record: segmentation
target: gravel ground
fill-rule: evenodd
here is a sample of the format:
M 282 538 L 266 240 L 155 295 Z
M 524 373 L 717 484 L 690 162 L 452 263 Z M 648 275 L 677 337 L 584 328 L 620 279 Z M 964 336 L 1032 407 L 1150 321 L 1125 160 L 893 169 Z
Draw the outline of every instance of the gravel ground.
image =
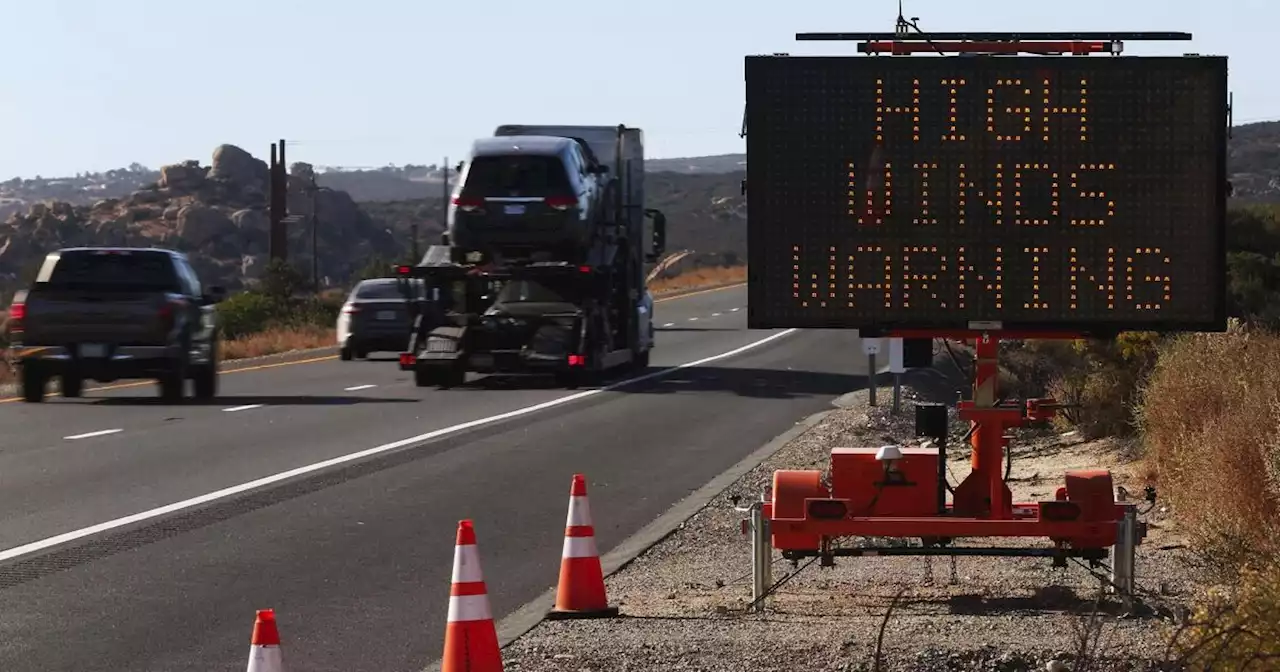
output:
M 1095 609 L 1102 581 L 1080 564 L 1054 570 L 1047 559 L 958 558 L 953 565 L 948 558 L 844 558 L 827 570 L 801 562 L 799 572 L 775 551 L 774 582 L 794 574 L 770 599 L 765 615 L 744 612 L 751 595 L 750 539 L 742 535 L 742 513 L 734 512 L 731 497 L 740 496 L 742 505 L 759 496 L 776 468 L 826 468 L 830 448 L 915 441 L 909 389 L 901 416 L 887 414 L 890 387 L 879 391 L 880 406 L 870 408 L 864 391 L 739 480 L 677 530 L 606 581 L 611 601 L 621 607 L 622 617 L 608 620 L 544 622 L 503 650 L 507 670 L 524 672 L 559 671 L 695 670 L 700 671 L 873 670 L 877 636 L 889 606 L 895 608 L 885 631 L 880 670 L 1149 670 L 1165 657 L 1165 645 L 1195 588 L 1191 560 L 1173 524 L 1159 508 L 1143 517 L 1152 525 L 1138 556 L 1138 580 L 1144 607 L 1126 616 L 1112 599 Z M 1016 438 L 1011 486 L 1016 501 L 1052 496 L 1066 469 L 1108 467 L 1131 493 L 1141 494 L 1144 483 L 1140 469 L 1123 447 L 1107 441 L 1086 443 L 1048 430 L 1020 430 Z M 953 485 L 968 472 L 968 455 L 952 448 L 949 463 Z M 1091 633 L 1092 655 L 1081 655 L 1081 635 Z M 955 421 L 955 447 L 965 428 Z M 1046 668 L 1055 659 L 1069 666 Z

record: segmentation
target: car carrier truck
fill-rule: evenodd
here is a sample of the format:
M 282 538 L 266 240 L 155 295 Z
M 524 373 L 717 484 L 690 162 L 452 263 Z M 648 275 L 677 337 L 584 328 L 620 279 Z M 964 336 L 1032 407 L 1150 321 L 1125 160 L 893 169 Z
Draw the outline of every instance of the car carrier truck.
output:
M 452 194 L 442 244 L 430 246 L 420 263 L 395 268 L 412 307 L 414 324 L 407 351 L 400 358 L 401 369 L 413 371 L 417 386 L 452 387 L 464 383 L 467 372 L 551 375 L 568 388 L 592 381 L 611 368 L 647 366 L 655 340 L 652 320 L 653 300 L 645 285 L 645 264 L 655 262 L 665 251 L 665 215 L 644 207 L 644 154 L 642 130 L 623 126 L 561 126 L 503 125 L 489 138 L 476 139 Z M 422 279 L 421 289 L 410 291 L 410 279 Z M 652 232 L 646 235 L 646 219 L 652 219 Z

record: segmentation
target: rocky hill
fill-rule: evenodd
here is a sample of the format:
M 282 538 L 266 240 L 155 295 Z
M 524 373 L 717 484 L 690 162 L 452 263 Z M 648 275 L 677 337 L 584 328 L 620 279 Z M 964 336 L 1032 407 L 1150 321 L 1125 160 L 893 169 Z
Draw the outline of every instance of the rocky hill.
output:
M 46 252 L 64 246 L 91 245 L 168 246 L 189 253 L 196 268 L 208 281 L 239 287 L 257 278 L 267 259 L 268 233 L 267 200 L 268 164 L 233 145 L 222 145 L 214 151 L 211 165 L 205 166 L 194 160 L 162 167 L 153 182 L 139 185 L 126 195 L 105 197 L 88 204 L 65 201 L 37 202 L 10 216 L 0 225 L 0 286 L 12 286 L 29 278 Z M 394 255 L 400 247 L 392 234 L 362 211 L 346 192 L 323 189 L 314 195 L 319 226 L 319 251 L 324 274 L 343 282 L 371 258 Z M 312 168 L 302 163 L 292 165 L 288 188 L 290 213 L 310 214 L 313 197 L 307 192 Z M 295 227 L 290 236 L 290 250 L 310 250 L 309 227 Z
M 78 245 L 166 246 L 188 252 L 203 278 L 235 289 L 254 283 L 265 266 L 268 250 L 268 165 L 235 145 L 222 145 L 215 150 L 209 166 L 192 159 L 151 171 L 142 166 L 57 180 L 10 180 L 0 193 L 11 199 L 10 213 L 0 226 L 0 296 L 29 281 L 43 256 L 52 249 Z M 324 189 L 316 193 L 318 268 L 322 285 L 344 286 L 371 265 L 383 265 L 408 258 L 415 232 L 422 247 L 438 241 L 443 228 L 442 207 L 443 174 L 437 166 L 411 166 L 363 171 L 318 171 L 307 163 L 290 166 L 289 212 L 304 216 L 304 224 L 290 226 L 289 258 L 307 277 L 311 268 L 311 178 Z M 685 173 L 651 173 L 649 181 L 650 204 L 663 209 L 669 217 L 669 247 L 700 252 L 691 262 L 734 263 L 745 257 L 745 203 L 738 184 L 742 176 L 700 174 L 698 159 L 682 160 Z M 58 198 L 38 199 L 43 194 L 58 194 Z M 365 200 L 358 204 L 349 189 Z
M 263 266 L 267 250 L 266 163 L 237 147 L 225 144 L 216 150 L 210 166 L 191 160 L 154 170 L 137 165 L 103 173 L 80 174 L 72 178 L 12 180 L 0 184 L 0 247 L 0 293 L 20 283 L 48 250 L 67 245 L 94 244 L 168 245 L 190 252 L 204 275 L 234 288 L 253 282 Z M 305 189 L 312 173 L 324 190 L 317 194 L 319 267 L 324 285 L 345 285 L 366 266 L 407 258 L 415 231 L 421 247 L 437 241 L 442 230 L 441 201 L 443 172 L 437 165 L 390 166 L 374 170 L 347 171 L 294 164 L 290 181 L 290 212 L 307 215 L 311 200 Z M 745 155 L 734 154 L 647 161 L 649 206 L 663 209 L 669 220 L 669 249 L 696 249 L 698 261 L 735 263 L 746 257 L 746 209 L 739 185 L 744 176 Z M 1229 147 L 1229 170 L 1235 186 L 1235 202 L 1280 203 L 1280 122 L 1264 122 L 1235 127 Z M 311 269 L 310 227 L 294 226 L 290 233 L 290 258 L 304 270 Z

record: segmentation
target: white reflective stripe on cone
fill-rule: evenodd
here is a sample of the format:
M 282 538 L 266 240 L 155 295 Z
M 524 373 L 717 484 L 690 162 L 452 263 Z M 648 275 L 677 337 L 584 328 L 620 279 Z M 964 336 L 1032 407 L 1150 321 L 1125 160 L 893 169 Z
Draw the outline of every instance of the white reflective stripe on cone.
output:
M 594 537 L 574 537 L 566 536 L 564 542 L 562 554 L 562 558 L 577 558 L 594 557 L 598 556 L 597 548 Z
M 592 525 L 589 505 L 587 496 L 571 496 L 568 512 L 566 526 L 583 526 Z
M 251 647 L 248 665 L 246 672 L 284 672 L 281 651 L 280 647 L 275 645 L 260 645 Z
M 467 583 L 483 581 L 477 546 L 473 545 L 457 545 L 455 551 L 452 578 L 452 583 Z
M 450 596 L 447 621 L 452 622 L 493 620 L 487 595 L 470 595 L 466 596 Z

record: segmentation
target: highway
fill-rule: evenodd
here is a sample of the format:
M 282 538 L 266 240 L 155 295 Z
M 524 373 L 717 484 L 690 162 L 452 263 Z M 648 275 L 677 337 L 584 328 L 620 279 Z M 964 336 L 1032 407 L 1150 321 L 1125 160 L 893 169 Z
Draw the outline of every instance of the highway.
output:
M 575 471 L 587 474 L 599 548 L 605 553 L 703 484 L 840 394 L 863 386 L 865 368 L 855 334 L 833 331 L 766 332 L 746 330 L 746 289 L 739 287 L 662 301 L 654 311 L 659 330 L 653 370 L 699 361 L 770 339 L 735 355 L 605 391 L 567 390 L 525 380 L 482 378 L 456 390 L 419 389 L 391 360 L 343 362 L 333 359 L 227 373 L 215 402 L 164 405 L 151 384 L 88 392 L 83 399 L 50 398 L 45 404 L 0 404 L 0 670 L 243 670 L 255 608 L 273 607 L 280 619 L 286 665 L 299 671 L 418 670 L 440 656 L 456 523 L 473 518 L 492 605 L 498 620 L 553 585 L 557 577 L 570 478 Z

